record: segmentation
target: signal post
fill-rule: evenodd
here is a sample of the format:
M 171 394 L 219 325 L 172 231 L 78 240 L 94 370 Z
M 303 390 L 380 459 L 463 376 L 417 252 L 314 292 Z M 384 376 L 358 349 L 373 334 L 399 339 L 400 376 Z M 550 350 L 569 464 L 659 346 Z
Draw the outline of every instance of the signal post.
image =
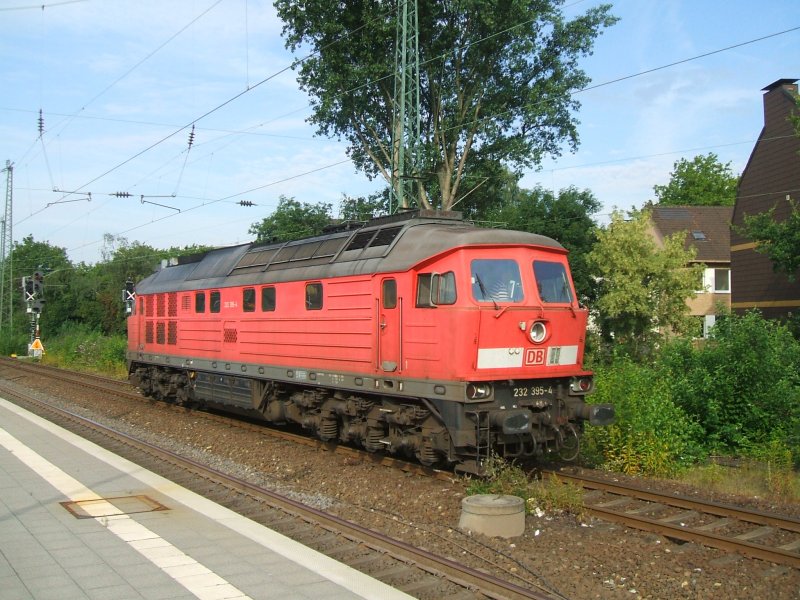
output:
M 26 311 L 30 317 L 30 341 L 28 347 L 28 356 L 39 359 L 43 356 L 44 350 L 40 337 L 40 332 L 39 321 L 45 301 L 44 296 L 44 274 L 40 271 L 36 271 L 31 277 L 22 277 L 22 284 L 24 299 L 26 306 Z

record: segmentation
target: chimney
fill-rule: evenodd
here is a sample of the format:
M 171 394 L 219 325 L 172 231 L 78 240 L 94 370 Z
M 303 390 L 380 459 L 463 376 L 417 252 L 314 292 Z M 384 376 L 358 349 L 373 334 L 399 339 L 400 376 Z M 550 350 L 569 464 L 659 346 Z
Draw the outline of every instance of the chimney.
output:
M 787 98 L 793 101 L 797 101 L 798 97 L 798 90 L 797 79 L 788 79 L 784 78 L 776 81 L 762 89 L 765 93 L 763 97 L 764 109 L 764 121 L 765 129 L 771 129 L 771 126 L 779 126 L 775 119 L 781 115 L 780 120 L 785 120 L 785 110 L 784 103 Z

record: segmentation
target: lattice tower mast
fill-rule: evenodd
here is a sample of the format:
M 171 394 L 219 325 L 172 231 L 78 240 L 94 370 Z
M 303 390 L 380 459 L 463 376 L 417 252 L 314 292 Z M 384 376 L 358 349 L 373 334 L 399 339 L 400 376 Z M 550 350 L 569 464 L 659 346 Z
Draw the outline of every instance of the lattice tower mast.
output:
M 420 136 L 420 89 L 418 39 L 418 17 L 417 0 L 398 0 L 399 4 L 397 13 L 393 118 L 393 138 L 392 193 L 398 208 L 409 208 L 414 202 L 415 180 L 418 176 L 418 151 Z M 392 202 L 390 198 L 389 213 L 393 212 Z
M 7 179 L 5 207 L 3 219 L 0 225 L 0 330 L 7 329 L 10 333 L 13 323 L 13 287 L 12 254 L 13 235 L 12 226 L 13 164 L 7 160 L 4 170 L 7 174 Z

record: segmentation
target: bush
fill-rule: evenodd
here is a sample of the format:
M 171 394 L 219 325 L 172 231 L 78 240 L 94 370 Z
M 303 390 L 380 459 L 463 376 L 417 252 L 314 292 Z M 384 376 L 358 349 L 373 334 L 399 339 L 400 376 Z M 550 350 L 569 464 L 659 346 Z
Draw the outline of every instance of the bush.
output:
M 659 378 L 654 368 L 634 363 L 628 359 L 619 359 L 612 365 L 596 371 L 596 391 L 592 401 L 613 403 L 616 413 L 616 423 L 610 426 L 602 427 L 587 426 L 584 437 L 585 454 L 600 460 L 605 468 L 625 473 L 655 476 L 672 476 L 696 459 L 700 453 L 698 443 L 698 427 L 673 400 L 668 383 Z
M 3 356 L 9 356 L 13 354 L 20 356 L 26 356 L 28 351 L 29 335 L 24 333 L 4 332 L 0 340 L 0 353 Z
M 713 330 L 711 339 L 700 349 L 685 341 L 674 341 L 664 348 L 658 361 L 663 378 L 669 382 L 674 401 L 701 425 L 708 450 L 736 453 L 778 439 L 788 447 L 795 447 L 795 461 L 799 458 L 796 442 L 800 431 L 800 344 L 785 326 L 775 321 L 765 319 L 755 310 L 743 316 L 730 316 L 720 321 Z
M 52 365 L 75 370 L 101 373 L 111 376 L 125 377 L 127 371 L 126 367 L 125 354 L 127 346 L 127 340 L 125 336 L 116 335 L 108 336 L 100 333 L 80 324 L 73 324 L 63 329 L 57 336 L 48 339 L 45 349 L 44 362 Z

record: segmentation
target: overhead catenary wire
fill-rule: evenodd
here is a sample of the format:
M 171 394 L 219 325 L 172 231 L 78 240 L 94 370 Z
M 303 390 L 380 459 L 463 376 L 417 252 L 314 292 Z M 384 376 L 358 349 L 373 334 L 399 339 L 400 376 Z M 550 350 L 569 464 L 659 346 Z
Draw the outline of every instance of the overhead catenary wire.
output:
M 217 0 L 183 27 L 129 68 L 86 102 L 75 112 L 68 116 L 60 123 L 56 127 L 57 131 L 62 131 L 74 120 L 76 116 L 118 84 L 188 29 L 222 2 L 224 0 Z
M 592 86 L 576 90 L 575 93 L 586 91 L 608 85 L 645 74 L 715 54 L 723 51 L 732 49 L 800 29 L 800 27 L 793 28 L 733 45 L 720 49 L 650 69 Z M 239 98 L 251 90 L 274 78 L 306 60 L 317 53 L 313 52 L 301 59 L 297 60 L 293 63 L 270 76 L 261 80 L 252 87 L 248 85 L 246 89 L 214 108 L 208 111 L 196 119 L 196 122 L 210 115 Z M 157 146 L 181 131 L 187 128 L 189 123 L 180 127 L 171 134 L 160 139 L 160 140 L 100 175 L 89 182 L 76 189 L 80 190 L 138 157 Z M 508 28 L 501 32 L 497 32 L 486 37 L 471 43 L 467 46 L 476 44 L 482 41 L 513 30 L 515 28 L 530 22 L 530 20 L 512 27 Z M 350 32 L 334 43 L 340 42 L 355 34 L 360 30 L 368 26 L 368 22 Z M 343 91 L 343 94 L 351 93 L 367 84 L 363 84 L 355 88 Z M 442 56 L 427 60 L 426 63 L 436 60 L 440 60 Z M 487 119 L 495 118 L 500 115 L 492 115 L 482 118 Z M 220 2 L 217 2 L 202 14 L 205 14 Z M 156 50 L 141 61 L 136 66 L 148 58 L 158 50 Z M 112 86 L 108 86 L 104 91 L 94 98 L 98 97 Z M 375 20 L 385 17 L 385 14 L 375 18 Z M 118 81 L 130 72 L 130 70 L 117 80 Z M 201 17 L 203 15 L 199 15 L 192 23 Z M 169 41 L 178 35 L 178 31 Z M 191 23 L 185 27 L 180 32 L 184 31 Z M 168 43 L 166 41 L 159 49 Z M 194 121 L 190 124 L 194 127 Z
M 671 66 L 676 64 L 680 64 L 687 61 L 693 59 L 687 59 L 673 63 L 669 64 L 671 65 L 667 65 L 646 71 L 641 72 L 633 75 L 629 75 L 618 79 L 600 84 L 596 86 L 591 86 L 580 91 L 584 91 L 589 89 L 593 89 L 602 85 L 609 85 L 617 81 L 622 81 L 629 78 L 643 74 L 648 73 L 661 68 L 666 68 L 667 66 Z M 252 189 L 262 189 L 263 187 L 267 187 L 271 184 L 266 184 L 266 185 L 253 188 L 244 192 L 241 192 L 241 194 L 247 193 L 248 191 L 252 191 Z M 768 37 L 772 37 L 775 35 L 779 35 L 786 32 L 779 32 L 770 36 L 766 36 L 753 41 L 758 41 L 762 39 L 766 39 Z M 703 57 L 715 53 L 723 51 L 724 49 L 719 50 L 701 55 L 699 57 Z M 738 45 L 727 47 L 730 48 L 734 48 L 740 46 L 744 44 L 736 44 Z M 230 102 L 236 99 L 235 97 L 227 101 Z M 796 28 L 785 31 L 792 31 Z M 188 159 L 188 151 L 187 153 L 186 159 Z M 96 179 L 91 181 L 93 182 L 97 180 Z M 189 125 L 183 127 L 184 129 Z M 184 166 L 186 162 L 184 159 Z M 240 93 L 237 97 L 241 96 Z M 246 93 L 247 89 L 246 91 L 242 93 Z M 168 139 L 167 137 L 163 139 Z M 341 162 L 346 162 L 345 160 Z M 210 113 L 206 113 L 206 115 L 208 114 Z M 191 124 L 194 125 L 194 123 Z M 336 163 L 339 164 L 341 163 Z
M 175 190 L 172 195 L 174 197 L 177 195 L 180 188 L 181 181 L 185 170 L 189 155 L 193 145 L 195 137 L 195 126 L 196 125 L 192 124 L 192 128 L 188 138 L 188 146 L 185 153 L 184 161 L 179 174 L 177 184 L 176 182 Z
M 76 192 L 83 190 L 88 186 L 161 144 L 192 125 L 216 112 L 254 89 L 275 78 L 302 63 L 315 53 L 311 53 L 305 57 L 294 61 L 290 64 L 253 85 L 248 87 L 222 103 L 211 109 L 190 123 L 179 128 L 151 145 L 108 170 L 86 183 L 76 188 Z M 347 33 L 346 38 L 356 34 L 360 30 L 368 26 L 369 22 L 364 23 L 364 24 L 352 31 Z M 22 220 L 26 220 L 45 210 L 46 206 Z M 385 15 L 381 15 L 372 20 L 382 19 Z M 260 189 L 272 184 L 268 184 L 264 186 L 260 186 L 254 189 Z M 384 14 L 388 14 L 395 9 L 392 9 Z M 295 177 L 290 177 L 285 180 L 293 179 Z M 341 161 L 338 165 L 348 161 Z M 336 44 L 343 40 L 337 40 Z

